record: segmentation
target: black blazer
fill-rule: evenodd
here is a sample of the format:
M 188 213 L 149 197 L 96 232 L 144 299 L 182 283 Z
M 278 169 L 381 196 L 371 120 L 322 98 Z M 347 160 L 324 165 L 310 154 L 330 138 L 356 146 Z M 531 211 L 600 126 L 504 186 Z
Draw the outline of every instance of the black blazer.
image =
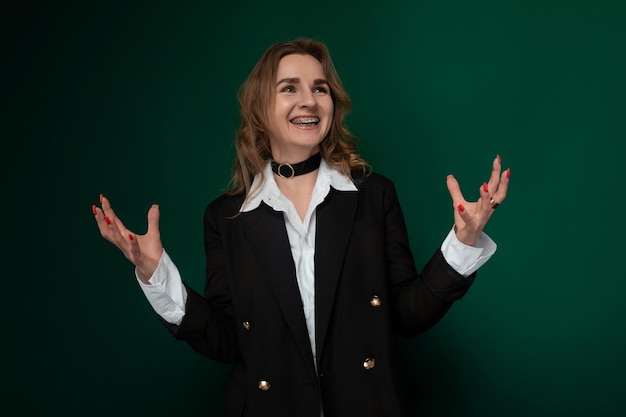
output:
M 207 206 L 204 218 L 206 260 L 206 281 L 203 296 L 188 287 L 186 313 L 180 326 L 166 324 L 177 338 L 185 340 L 200 353 L 215 360 L 233 362 L 233 370 L 228 383 L 225 403 L 228 416 L 319 417 L 322 406 L 325 417 L 407 416 L 403 395 L 397 387 L 393 341 L 395 331 L 409 337 L 432 327 L 446 313 L 453 301 L 464 296 L 475 276 L 463 277 L 450 268 L 438 249 L 419 275 L 415 269 L 404 220 L 393 184 L 381 175 L 371 174 L 358 184 L 358 192 L 344 192 L 332 189 L 323 203 L 318 206 L 315 252 L 315 308 L 317 367 L 313 358 L 283 215 L 263 203 L 255 210 L 237 215 L 244 196 L 221 196 Z

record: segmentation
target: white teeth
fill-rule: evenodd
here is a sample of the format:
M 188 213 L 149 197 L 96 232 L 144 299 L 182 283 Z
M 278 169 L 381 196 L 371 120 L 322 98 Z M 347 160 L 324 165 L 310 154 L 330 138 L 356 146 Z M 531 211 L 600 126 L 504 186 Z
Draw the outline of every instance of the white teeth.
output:
M 319 123 L 320 119 L 316 117 L 299 117 L 291 120 L 291 124 L 292 123 L 299 125 L 308 126 L 315 125 Z

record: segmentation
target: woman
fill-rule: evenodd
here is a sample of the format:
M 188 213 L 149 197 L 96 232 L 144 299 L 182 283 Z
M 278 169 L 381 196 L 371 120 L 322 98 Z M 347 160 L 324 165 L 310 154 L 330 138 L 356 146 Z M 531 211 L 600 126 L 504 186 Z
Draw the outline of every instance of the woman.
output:
M 139 236 L 128 230 L 116 216 L 107 198 L 101 197 L 102 208 L 92 207 L 101 235 L 116 245 L 136 267 L 136 274 L 149 301 L 174 336 L 187 342 L 197 351 L 215 360 L 234 362 L 227 390 L 226 409 L 230 416 L 407 416 L 403 395 L 398 389 L 392 342 L 395 331 L 411 337 L 433 326 L 473 283 L 475 272 L 495 250 L 495 244 L 481 232 L 496 207 L 505 199 L 511 170 L 501 173 L 500 157 L 494 158 L 490 180 L 482 185 L 477 202 L 466 202 L 453 176 L 447 182 L 455 209 L 453 229 L 419 275 L 415 268 L 402 213 L 392 182 L 370 170 L 356 152 L 353 137 L 343 124 L 351 105 L 324 45 L 310 39 L 274 44 L 263 55 L 240 90 L 241 127 L 236 140 L 237 152 L 231 191 L 210 203 L 203 216 L 207 269 L 203 296 L 182 282 L 177 270 L 160 243 L 158 206 L 152 206 L 148 213 L 148 233 Z

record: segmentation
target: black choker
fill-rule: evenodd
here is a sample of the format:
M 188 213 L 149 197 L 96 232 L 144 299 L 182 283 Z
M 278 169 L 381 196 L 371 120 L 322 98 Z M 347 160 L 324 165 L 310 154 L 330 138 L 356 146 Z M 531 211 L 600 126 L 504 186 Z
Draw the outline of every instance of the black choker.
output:
M 321 155 L 319 152 L 306 160 L 295 164 L 291 164 L 285 163 L 281 164 L 277 162 L 273 161 L 271 163 L 272 171 L 281 177 L 286 178 L 290 178 L 301 175 L 309 173 L 315 170 L 319 167 L 321 160 Z

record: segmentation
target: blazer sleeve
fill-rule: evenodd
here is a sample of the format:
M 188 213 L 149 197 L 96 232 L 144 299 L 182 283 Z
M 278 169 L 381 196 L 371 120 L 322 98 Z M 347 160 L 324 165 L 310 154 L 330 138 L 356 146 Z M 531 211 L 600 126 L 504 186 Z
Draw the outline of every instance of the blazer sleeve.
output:
M 224 211 L 218 209 L 223 201 L 223 196 L 207 206 L 204 215 L 204 244 L 206 260 L 206 277 L 204 289 L 204 297 L 184 282 L 188 295 L 183 319 L 179 326 L 164 322 L 170 331 L 177 339 L 184 340 L 195 350 L 201 354 L 215 360 L 223 362 L 233 362 L 237 351 L 237 345 L 232 316 L 231 307 L 228 275 L 225 265 L 223 244 L 220 229 L 220 220 L 224 220 L 222 214 L 218 213 Z
M 458 273 L 446 262 L 440 249 L 436 250 L 434 254 L 419 273 L 416 269 L 412 253 L 409 246 L 408 234 L 404 218 L 394 185 L 389 181 L 383 192 L 383 207 L 385 219 L 385 228 L 387 259 L 387 269 L 390 285 L 390 291 L 394 301 L 394 322 L 398 331 L 405 336 L 413 336 L 429 329 L 445 315 L 455 300 L 460 299 L 467 291 L 475 279 L 476 274 L 465 277 Z

